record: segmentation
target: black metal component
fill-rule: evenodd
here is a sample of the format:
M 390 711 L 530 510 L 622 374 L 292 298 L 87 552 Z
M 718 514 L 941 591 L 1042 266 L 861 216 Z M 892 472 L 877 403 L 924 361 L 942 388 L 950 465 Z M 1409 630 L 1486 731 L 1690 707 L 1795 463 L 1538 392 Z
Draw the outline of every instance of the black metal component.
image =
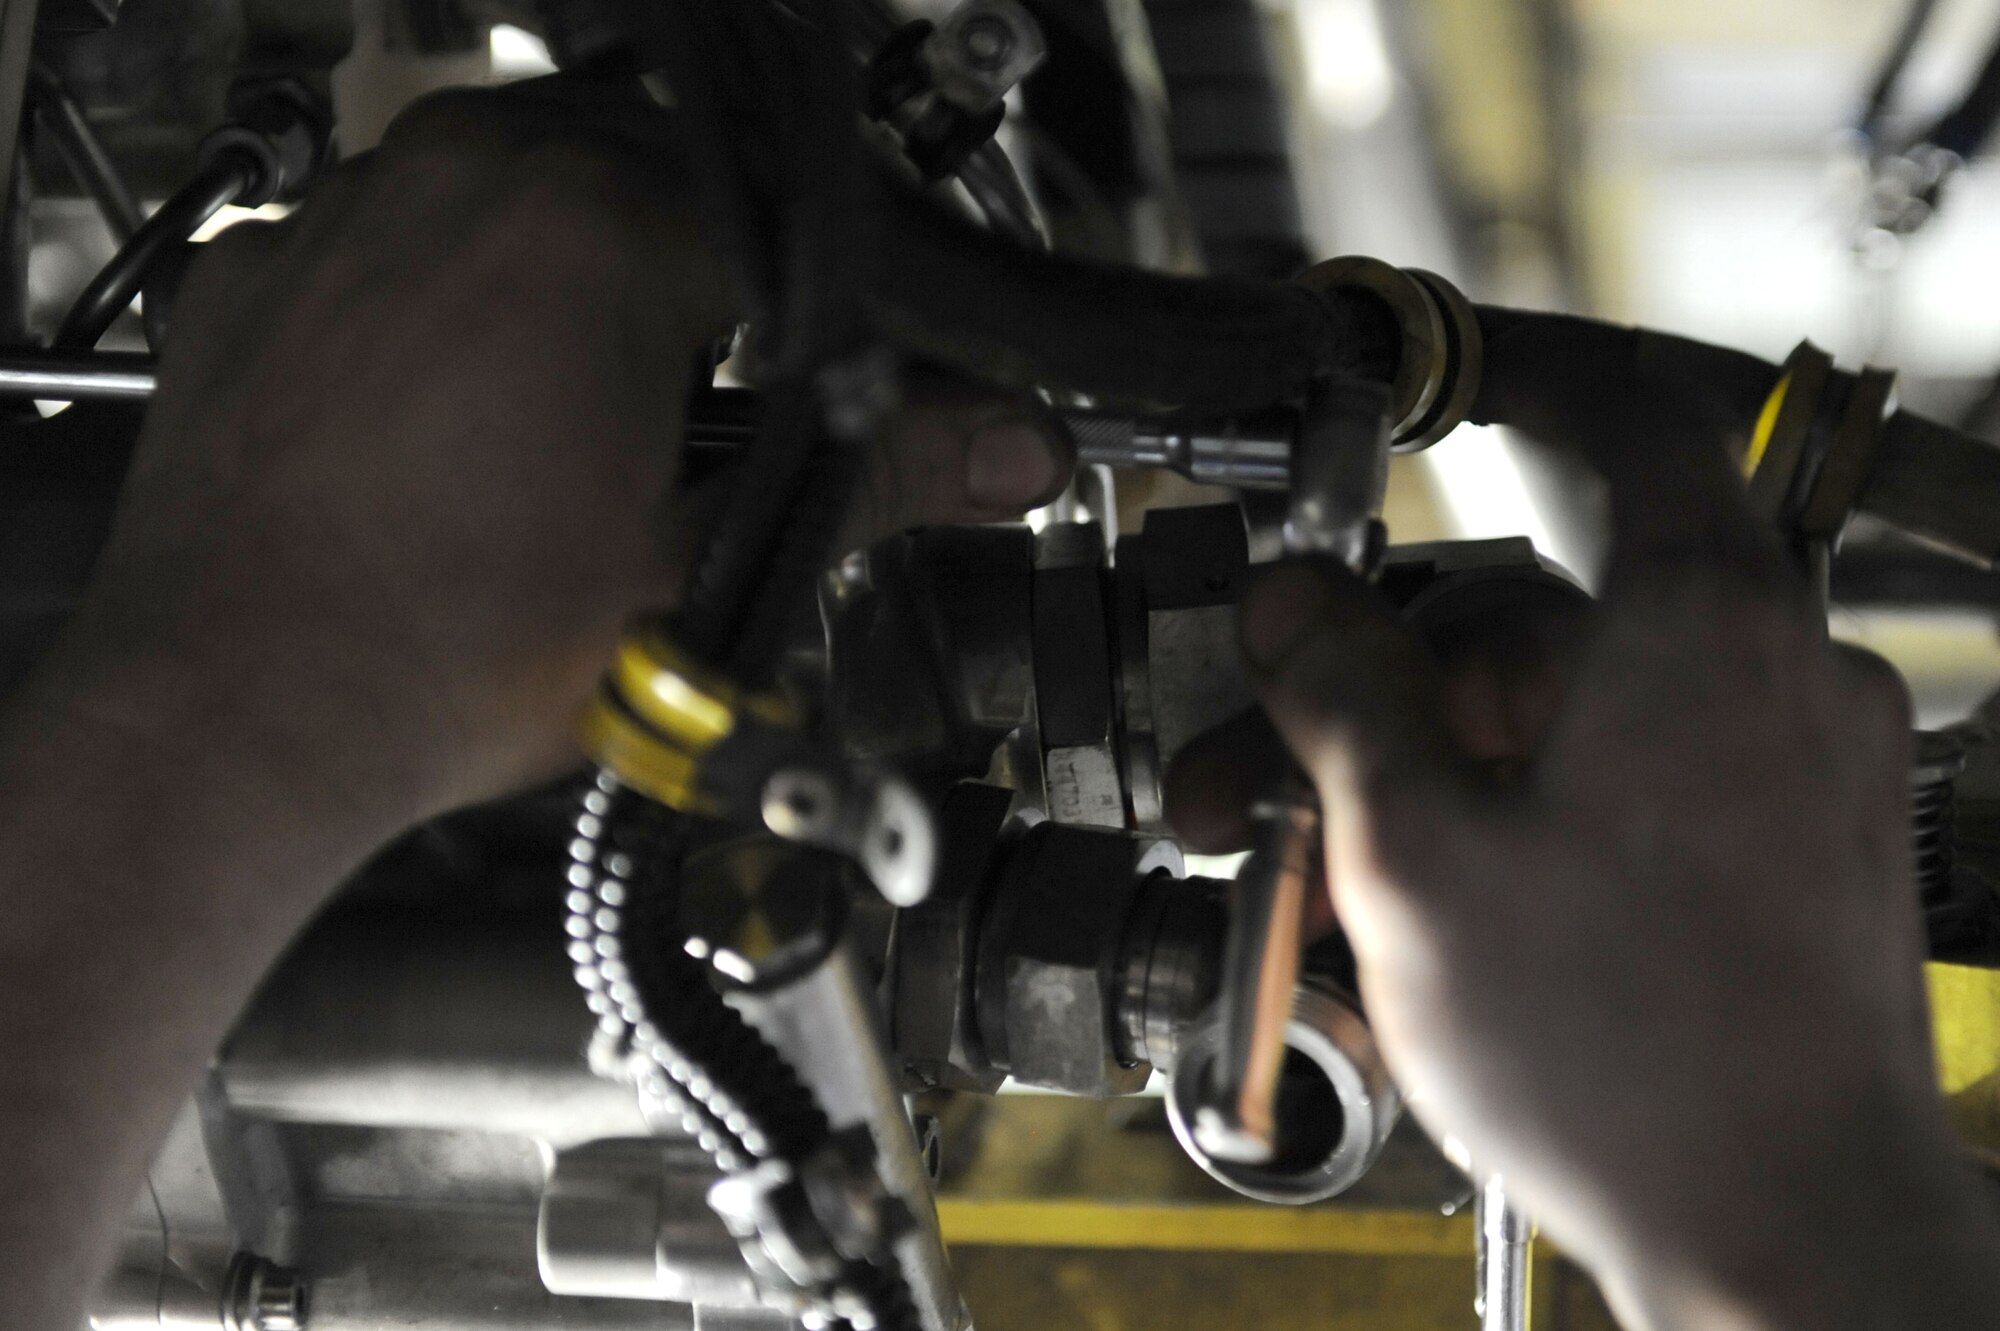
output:
M 897 32 L 870 63 L 866 109 L 871 116 L 897 127 L 910 160 L 928 179 L 941 180 L 961 169 L 979 147 L 988 142 L 1005 118 L 1005 106 L 997 103 L 976 113 L 936 95 L 930 72 L 921 55 L 935 28 L 927 21 L 917 20 Z

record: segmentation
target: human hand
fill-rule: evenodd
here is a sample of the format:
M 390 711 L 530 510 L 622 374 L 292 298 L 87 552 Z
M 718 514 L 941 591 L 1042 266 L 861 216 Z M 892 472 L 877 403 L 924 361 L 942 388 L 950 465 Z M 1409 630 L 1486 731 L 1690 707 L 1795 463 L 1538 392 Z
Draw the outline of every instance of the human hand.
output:
M 1814 1327 L 1966 1325 L 1991 1314 L 1994 1229 L 1955 1158 L 1941 1112 L 1926 1033 L 1908 807 L 1908 709 L 1893 673 L 1830 645 L 1797 577 L 1751 522 L 1712 430 L 1676 415 L 1650 385 L 1632 382 L 1602 396 L 1631 404 L 1614 424 L 1624 462 L 1610 469 L 1617 548 L 1606 601 L 1576 652 L 1515 676 L 1443 671 L 1373 592 L 1337 568 L 1284 565 L 1254 588 L 1244 607 L 1243 636 L 1271 721 L 1316 782 L 1324 805 L 1331 902 L 1358 958 L 1361 993 L 1389 1064 L 1427 1127 L 1457 1140 L 1602 1280 L 1632 1326 Z M 1229 842 L 1253 763 L 1229 759 L 1211 743 L 1191 751 L 1169 806 L 1211 850 Z
M 116 528 L 66 649 L 61 687 L 130 669 L 129 656 L 145 655 L 143 699 L 105 704 L 145 712 L 141 725 L 199 725 L 210 745 L 244 732 L 262 760 L 399 823 L 518 786 L 576 761 L 574 722 L 633 612 L 671 604 L 714 493 L 674 494 L 692 357 L 731 322 L 733 295 L 697 224 L 667 115 L 607 94 L 542 87 L 531 93 L 451 93 L 425 101 L 396 124 L 380 150 L 339 170 L 287 221 L 235 226 L 205 247 L 176 304 L 174 330 Z M 1068 460 L 1023 405 L 955 389 L 911 406 L 872 452 L 852 539 L 919 522 L 1011 517 L 1061 488 Z

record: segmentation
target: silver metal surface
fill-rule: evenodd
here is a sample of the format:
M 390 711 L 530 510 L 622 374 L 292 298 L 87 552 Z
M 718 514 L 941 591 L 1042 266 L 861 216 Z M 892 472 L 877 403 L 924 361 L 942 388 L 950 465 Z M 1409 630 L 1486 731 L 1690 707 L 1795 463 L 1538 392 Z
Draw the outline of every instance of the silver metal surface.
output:
M 1220 944 L 1226 921 L 1220 898 L 1227 885 L 1217 880 L 1198 878 L 1178 879 L 1157 871 L 1145 882 L 1129 918 L 1122 943 L 1114 1036 L 1119 1057 L 1127 1063 L 1172 1068 L 1184 1039 L 1215 999 L 1220 977 Z
M 1354 1184 L 1376 1160 L 1402 1108 L 1400 1094 L 1390 1079 L 1365 1022 L 1347 1003 L 1314 981 L 1299 985 L 1284 1040 L 1292 1054 L 1284 1071 L 1290 1094 L 1281 1095 L 1276 1158 L 1267 1165 L 1244 1164 L 1215 1157 L 1206 1150 L 1193 1132 L 1195 1111 L 1209 1102 L 1208 1075 L 1219 1044 L 1219 1026 L 1212 1016 L 1185 1041 L 1168 1087 L 1169 1120 L 1180 1144 L 1205 1172 L 1239 1193 L 1271 1203 L 1304 1204 L 1332 1197 Z
M 807 976 L 770 992 L 738 991 L 725 996 L 764 1037 L 798 1069 L 836 1128 L 865 1123 L 875 1143 L 877 1173 L 887 1190 L 906 1207 L 914 1223 L 892 1246 L 925 1331 L 960 1331 L 971 1323 L 950 1271 L 938 1225 L 934 1197 L 906 1105 L 892 1075 L 872 993 L 849 947 L 841 946 Z
M 1196 483 L 1240 489 L 1283 490 L 1289 485 L 1297 418 L 1285 412 L 1216 421 L 1184 422 L 1153 420 L 1112 413 L 1073 411 L 1062 415 L 1076 446 L 1079 463 L 1127 468 L 1169 469 Z
M 543 1282 L 553 1294 L 638 1299 L 761 1310 L 764 1305 L 737 1241 L 708 1204 L 708 1191 L 721 1175 L 704 1151 L 693 1142 L 652 1139 L 599 1141 L 557 1155 L 542 1195 L 537 1232 L 537 1259 Z
M 1477 1201 L 1479 1290 L 1475 1306 L 1483 1331 L 1527 1331 L 1529 1320 L 1530 1247 L 1534 1231 L 1529 1220 L 1507 1197 L 1502 1177 L 1494 1175 L 1482 1185 Z
M 216 1073 L 229 1106 L 248 1117 L 278 1122 L 480 1131 L 533 1137 L 559 1147 L 601 1138 L 645 1136 L 650 1131 L 634 1089 L 593 1076 L 584 1056 L 596 1024 L 568 972 L 555 920 L 511 920 L 499 912 L 473 918 L 387 911 L 335 913 L 309 931 L 262 989 L 221 1051 Z
M 152 396 L 157 382 L 151 357 L 119 353 L 86 353 L 16 349 L 0 352 L 0 397 L 27 397 L 58 401 L 144 401 Z M 0 14 L 0 25 L 13 12 L 11 8 Z
M 1316 388 L 1308 404 L 1290 478 L 1290 500 L 1282 532 L 1286 553 L 1326 555 L 1359 572 L 1379 550 L 1378 518 L 1386 490 L 1390 447 L 1389 399 L 1387 385 L 1368 380 L 1337 377 Z

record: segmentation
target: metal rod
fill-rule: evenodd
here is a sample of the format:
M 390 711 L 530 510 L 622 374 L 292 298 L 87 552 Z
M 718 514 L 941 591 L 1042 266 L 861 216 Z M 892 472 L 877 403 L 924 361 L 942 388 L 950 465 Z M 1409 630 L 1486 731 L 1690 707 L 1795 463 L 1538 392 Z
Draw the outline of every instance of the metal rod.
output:
M 151 398 L 157 383 L 153 358 L 141 354 L 56 351 L 24 348 L 0 351 L 0 395 L 62 401 L 143 401 Z
M 1507 1197 L 1502 1177 L 1494 1175 L 1482 1187 L 1477 1201 L 1479 1294 L 1475 1305 L 1483 1331 L 1527 1331 L 1529 1324 L 1530 1248 L 1533 1234 L 1531 1222 Z
M 866 1123 L 877 1149 L 876 1168 L 883 1183 L 907 1208 L 913 1223 L 893 1247 L 925 1331 L 965 1331 L 971 1324 L 947 1261 L 929 1180 L 904 1099 L 890 1072 L 876 1007 L 852 953 L 842 944 L 807 977 L 769 991 L 739 991 L 727 997 L 761 1033 L 797 1067 L 836 1124 Z
M 1262 827 L 1259 845 L 1237 879 L 1225 949 L 1223 979 L 1219 997 L 1220 1041 L 1212 1068 L 1208 1101 L 1196 1114 L 1194 1134 L 1202 1148 L 1220 1160 L 1259 1165 L 1276 1154 L 1275 1098 L 1285 1055 L 1285 1041 L 1300 964 L 1307 893 L 1320 852 L 1318 810 L 1307 787 L 1294 779 L 1274 798 L 1254 810 Z

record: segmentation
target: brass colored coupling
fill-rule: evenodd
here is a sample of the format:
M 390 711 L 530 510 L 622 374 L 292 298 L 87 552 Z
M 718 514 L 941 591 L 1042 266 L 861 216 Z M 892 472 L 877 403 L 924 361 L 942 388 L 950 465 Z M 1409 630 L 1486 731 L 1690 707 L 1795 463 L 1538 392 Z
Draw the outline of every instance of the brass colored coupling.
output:
M 657 623 L 649 623 L 626 634 L 613 666 L 581 722 L 581 739 L 588 755 L 624 783 L 656 801 L 683 812 L 713 814 L 720 808 L 702 781 L 702 760 L 745 722 L 795 730 L 800 722 L 795 708 L 781 695 L 751 692 L 686 654 Z
M 1744 463 L 1751 504 L 1759 515 L 1783 530 L 1812 541 L 1831 541 L 1837 538 L 1859 502 L 1888 419 L 1895 409 L 1895 372 L 1868 366 L 1853 376 L 1836 370 L 1832 356 L 1807 340 L 1794 349 L 1761 412 Z
M 1404 269 L 1370 257 L 1348 256 L 1327 260 L 1301 273 L 1295 281 L 1323 297 L 1339 292 L 1364 292 L 1386 304 L 1400 329 L 1401 339 L 1395 376 L 1391 385 L 1392 449 L 1398 453 L 1417 452 L 1442 439 L 1466 419 L 1480 386 L 1483 363 L 1483 339 L 1472 304 L 1450 281 L 1422 269 Z

